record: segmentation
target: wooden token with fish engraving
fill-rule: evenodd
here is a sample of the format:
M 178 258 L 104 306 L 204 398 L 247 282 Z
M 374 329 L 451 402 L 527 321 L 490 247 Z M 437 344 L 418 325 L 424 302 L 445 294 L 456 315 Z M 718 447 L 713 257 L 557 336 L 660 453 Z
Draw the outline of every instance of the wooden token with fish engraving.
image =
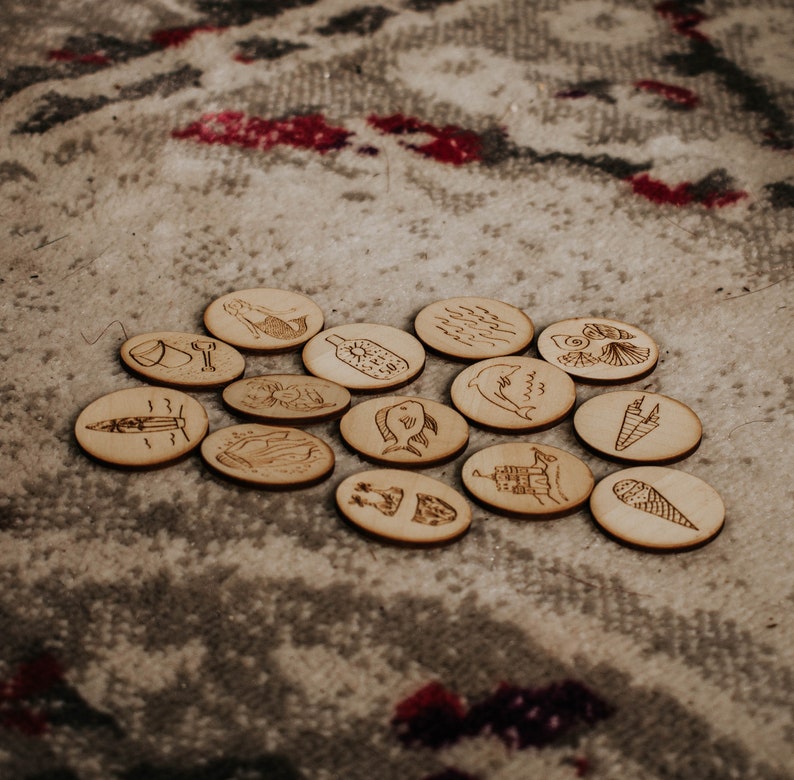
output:
M 341 482 L 336 491 L 336 503 L 343 516 L 363 531 L 381 538 L 409 544 L 424 545 L 446 542 L 461 536 L 469 527 L 472 519 L 471 508 L 463 495 L 444 483 L 425 475 L 400 469 L 378 469 L 354 474 Z
M 549 518 L 564 515 L 574 511 L 586 502 L 593 488 L 594 478 L 588 466 L 576 456 L 562 449 L 534 442 L 511 442 L 491 446 L 477 452 L 467 459 L 462 468 L 462 479 L 465 487 L 480 503 L 506 515 L 533 518 Z
M 470 420 L 479 425 L 493 430 L 516 433 L 540 430 L 553 426 L 566 417 L 575 404 L 576 394 L 574 382 L 565 372 L 542 360 L 523 356 L 507 356 L 480 361 L 469 366 L 456 377 L 451 388 L 451 399 L 456 408 Z
M 652 338 L 637 327 L 615 320 L 592 317 L 583 317 L 564 320 L 553 324 L 543 330 L 538 337 L 537 349 L 544 359 L 582 381 L 607 384 L 631 381 L 647 375 L 655 368 L 659 355 L 658 347 Z
M 75 434 L 78 444 L 87 454 L 110 465 L 132 468 L 142 468 L 159 466 L 182 457 L 200 444 L 208 429 L 208 417 L 204 408 L 197 400 L 177 390 L 161 387 L 146 386 L 120 390 L 101 397 L 90 404 L 81 412 L 75 423 Z
M 701 440 L 702 428 L 699 418 L 687 405 L 661 394 L 630 390 L 621 390 L 601 394 L 588 400 L 577 409 L 573 421 L 575 433 L 584 445 L 601 455 L 616 461 L 636 463 L 668 463 L 685 458 L 697 448 Z
M 408 384 L 420 374 L 425 365 L 425 352 L 421 342 L 405 331 L 386 325 L 370 323 L 350 323 L 328 329 L 312 338 L 304 347 L 302 356 L 305 367 L 313 375 L 333 381 L 351 390 L 366 392 L 379 392 Z
M 423 308 L 415 318 L 414 327 L 416 334 L 427 347 L 453 359 L 472 361 L 519 353 L 527 349 L 534 335 L 534 326 L 531 319 L 521 310 L 505 302 L 481 297 L 458 297 L 435 302 Z
M 255 288 L 231 292 L 213 301 L 204 311 L 204 324 L 208 331 L 218 338 L 239 348 L 265 352 L 281 352 L 299 347 L 320 331 L 324 323 L 323 311 L 308 297 L 290 291 L 268 288 Z
M 245 369 L 245 359 L 235 348 L 224 342 L 210 337 L 182 332 L 159 331 L 135 336 L 124 342 L 120 349 L 121 360 L 127 369 L 149 381 L 159 384 L 174 387 L 213 388 L 225 385 L 241 376 Z
M 468 440 L 468 424 L 462 416 L 449 407 L 433 400 L 404 396 L 385 396 L 365 401 L 353 406 L 340 421 L 340 433 L 347 444 L 369 460 L 407 467 L 421 467 L 445 462 L 455 457 L 466 447 Z
M 688 473 L 660 466 L 641 466 L 618 471 L 601 480 L 595 488 L 590 498 L 590 507 L 596 525 L 613 539 L 630 546 L 651 551 L 666 552 L 693 549 L 709 542 L 722 530 L 725 518 L 725 507 L 718 493 L 704 481 Z
M 229 385 L 223 390 L 223 402 L 232 411 L 245 417 L 268 423 L 300 425 L 334 419 L 345 413 L 350 406 L 351 396 L 348 390 L 335 383 L 317 377 L 298 374 L 293 375 L 271 374 L 244 378 Z
M 251 423 L 231 426 L 213 432 L 202 442 L 201 453 L 204 462 L 213 470 L 231 479 L 256 487 L 275 489 L 288 489 L 308 486 L 321 481 L 329 476 L 334 469 L 335 459 L 332 448 L 320 438 L 299 429 Z

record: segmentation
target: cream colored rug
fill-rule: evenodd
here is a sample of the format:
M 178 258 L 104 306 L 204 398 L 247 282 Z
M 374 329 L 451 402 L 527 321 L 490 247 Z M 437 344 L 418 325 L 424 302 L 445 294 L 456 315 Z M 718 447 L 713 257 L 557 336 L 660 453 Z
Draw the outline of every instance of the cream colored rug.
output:
M 648 0 L 395 0 L 367 6 L 341 0 L 150 0 L 128 3 L 5 0 L 0 16 L 0 116 L 2 400 L 0 519 L 0 776 L 23 780 L 223 780 L 259 778 L 441 780 L 786 778 L 794 776 L 792 441 L 791 270 L 794 193 L 792 94 L 794 15 L 786 0 Z M 146 384 L 118 361 L 125 338 L 156 331 L 185 331 L 205 338 L 202 313 L 220 295 L 251 288 L 274 288 L 306 295 L 323 311 L 325 328 L 366 321 L 412 332 L 414 318 L 427 304 L 455 296 L 481 296 L 510 303 L 531 317 L 537 333 L 563 318 L 608 318 L 640 327 L 660 346 L 656 370 L 619 388 L 665 394 L 689 406 L 703 422 L 703 440 L 693 455 L 670 466 L 711 484 L 727 508 L 723 532 L 700 549 L 661 556 L 621 545 L 598 530 L 587 506 L 554 520 L 512 519 L 466 498 L 474 516 L 469 533 L 446 547 L 408 548 L 373 540 L 339 518 L 333 495 L 338 483 L 373 466 L 342 443 L 337 420 L 308 425 L 336 454 L 333 475 L 311 487 L 279 493 L 218 479 L 196 454 L 160 470 L 124 471 L 90 460 L 75 442 L 75 419 L 98 396 Z M 506 434 L 471 425 L 467 449 L 452 461 L 420 470 L 463 494 L 461 471 L 468 457 L 493 444 L 522 440 L 564 449 L 586 463 L 598 481 L 622 468 L 579 444 L 570 417 L 541 433 Z M 428 353 L 425 370 L 399 393 L 450 404 L 450 384 L 466 365 Z M 299 349 L 279 354 L 246 353 L 246 375 L 305 372 Z M 188 393 L 205 407 L 212 432 L 239 422 L 214 390 Z M 578 405 L 609 388 L 576 382 Z

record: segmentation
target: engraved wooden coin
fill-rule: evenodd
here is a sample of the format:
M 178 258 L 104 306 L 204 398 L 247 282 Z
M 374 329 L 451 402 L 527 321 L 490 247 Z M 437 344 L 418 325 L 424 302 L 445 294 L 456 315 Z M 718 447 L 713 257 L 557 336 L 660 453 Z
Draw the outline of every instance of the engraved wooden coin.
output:
M 725 516 L 725 507 L 718 493 L 704 481 L 688 473 L 660 466 L 641 466 L 618 471 L 601 480 L 595 488 L 590 499 L 590 507 L 596 524 L 614 539 L 627 545 L 660 552 L 691 549 L 706 543 L 715 537 L 723 527 Z
M 245 369 L 245 358 L 227 343 L 205 336 L 181 332 L 159 331 L 135 336 L 127 340 L 120 348 L 120 356 L 123 363 L 129 370 L 149 381 L 173 387 L 220 387 L 240 377 Z
M 268 288 L 255 288 L 228 293 L 213 301 L 205 310 L 204 323 L 207 330 L 218 338 L 240 348 L 268 352 L 277 352 L 296 348 L 307 341 L 322 329 L 325 319 L 320 308 L 308 297 L 290 291 Z
M 472 517 L 470 507 L 464 496 L 446 484 L 425 475 L 398 469 L 378 469 L 354 474 L 343 481 L 336 490 L 336 502 L 341 513 L 352 523 L 368 533 L 394 541 L 416 544 L 431 544 L 449 541 L 463 534 L 470 525 Z
M 637 463 L 667 463 L 682 459 L 696 450 L 701 440 L 702 428 L 699 418 L 687 405 L 663 395 L 638 391 L 622 390 L 602 394 L 588 400 L 577 409 L 573 421 L 575 432 L 585 445 L 604 457 L 621 461 Z
M 462 475 L 464 486 L 478 501 L 498 512 L 513 516 L 536 518 L 548 518 L 570 513 L 586 502 L 593 488 L 594 478 L 588 466 L 573 454 L 558 448 L 543 444 L 528 442 L 512 442 L 490 446 L 477 452 L 467 459 L 463 466 Z
M 303 348 L 303 361 L 306 368 L 313 375 L 333 381 L 352 390 L 376 392 L 405 385 L 414 379 L 424 369 L 425 353 L 423 346 L 417 339 L 406 332 L 390 326 L 370 323 L 352 323 L 328 329 L 313 337 Z
M 235 412 L 252 419 L 270 423 L 299 425 L 337 418 L 346 412 L 350 405 L 351 397 L 348 390 L 335 383 L 312 376 L 273 374 L 245 378 L 231 384 L 223 390 L 223 402 Z
M 657 363 L 659 353 L 657 345 L 650 336 L 635 326 L 611 319 L 584 317 L 564 320 L 551 325 L 542 331 L 537 340 L 538 351 L 544 359 L 583 381 L 598 383 L 619 383 L 639 378 L 651 372 Z
M 117 391 L 101 397 L 87 406 L 78 417 L 75 424 L 75 434 L 78 444 L 90 455 L 111 465 L 134 468 L 153 467 L 178 459 L 197 446 L 208 431 L 208 418 L 204 407 L 193 398 L 177 390 L 160 387 L 146 386 Z
M 451 399 L 456 408 L 473 422 L 494 430 L 510 432 L 525 432 L 547 428 L 561 421 L 573 408 L 576 398 L 575 383 L 565 372 L 542 360 L 523 356 L 508 356 L 480 361 L 469 366 L 456 377 L 451 388 Z
M 323 440 L 299 429 L 251 423 L 231 426 L 213 432 L 202 442 L 201 455 L 207 465 L 212 469 L 232 479 L 257 487 L 280 489 L 304 487 L 316 483 L 329 476 L 334 467 L 335 460 L 333 451 Z
M 470 361 L 520 353 L 529 347 L 534 334 L 534 327 L 531 319 L 519 309 L 505 302 L 481 297 L 458 297 L 435 302 L 421 310 L 414 321 L 414 328 L 417 335 L 426 346 L 448 357 Z
M 347 444 L 367 458 L 377 462 L 398 464 L 405 467 L 423 467 L 452 459 L 466 447 L 468 440 L 468 425 L 462 416 L 449 407 L 432 400 L 405 396 L 389 396 L 367 400 L 352 407 L 340 421 L 340 432 Z

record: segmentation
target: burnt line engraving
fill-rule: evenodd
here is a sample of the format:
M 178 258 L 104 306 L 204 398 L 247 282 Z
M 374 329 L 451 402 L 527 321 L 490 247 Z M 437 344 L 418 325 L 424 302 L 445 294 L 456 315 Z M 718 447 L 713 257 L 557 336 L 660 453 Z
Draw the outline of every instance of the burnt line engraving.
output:
M 519 465 L 505 465 L 495 466 L 492 474 L 483 474 L 475 470 L 472 475 L 493 480 L 498 492 L 508 492 L 514 495 L 527 495 L 537 501 L 540 505 L 545 506 L 547 500 L 559 505 L 567 499 L 560 486 L 559 473 L 553 473 L 553 484 L 549 471 L 559 472 L 557 457 L 542 452 L 536 448 L 532 448 L 535 455 L 533 462 L 529 466 Z
M 388 445 L 381 454 L 386 454 L 404 450 L 421 458 L 422 453 L 416 445 L 421 445 L 425 448 L 429 447 L 430 442 L 425 432 L 429 430 L 437 435 L 438 429 L 437 421 L 427 413 L 423 404 L 417 401 L 409 400 L 378 410 L 375 416 L 375 422 L 382 437 Z
M 461 305 L 454 308 L 448 307 L 444 309 L 448 316 L 435 315 L 434 319 L 439 322 L 434 326 L 446 336 L 466 347 L 471 347 L 480 342 L 484 343 L 491 347 L 497 346 L 497 342 L 509 343 L 509 337 L 517 334 L 511 323 L 501 319 L 484 307 L 480 306 L 470 307 Z
M 622 502 L 631 507 L 656 516 L 667 521 L 698 531 L 699 530 L 689 519 L 658 491 L 650 485 L 642 481 L 633 479 L 625 479 L 614 483 L 612 490 L 616 497 Z
M 476 387 L 480 394 L 487 400 L 505 410 L 511 412 L 524 419 L 532 420 L 532 413 L 537 407 L 529 404 L 534 393 L 541 396 L 545 391 L 545 384 L 535 380 L 535 370 L 526 370 L 521 374 L 517 375 L 521 369 L 520 365 L 503 364 L 499 363 L 482 369 L 476 376 L 469 381 L 468 387 Z
M 223 309 L 231 316 L 244 325 L 254 338 L 258 339 L 265 335 L 280 340 L 290 340 L 302 336 L 307 330 L 307 314 L 288 320 L 283 319 L 277 315 L 288 314 L 294 312 L 295 308 L 284 311 L 273 311 L 261 306 L 251 304 L 243 299 L 236 298 L 223 304 Z
M 400 373 L 408 370 L 409 366 L 407 361 L 386 348 L 366 338 L 356 338 L 346 339 L 336 333 L 325 337 L 327 341 L 336 347 L 335 356 L 342 362 L 371 378 L 379 380 L 387 380 Z
M 645 396 L 641 396 L 627 405 L 620 430 L 616 439 L 615 450 L 621 451 L 626 449 L 656 429 L 660 423 L 659 406 L 658 402 L 646 416 L 643 412 L 642 406 Z

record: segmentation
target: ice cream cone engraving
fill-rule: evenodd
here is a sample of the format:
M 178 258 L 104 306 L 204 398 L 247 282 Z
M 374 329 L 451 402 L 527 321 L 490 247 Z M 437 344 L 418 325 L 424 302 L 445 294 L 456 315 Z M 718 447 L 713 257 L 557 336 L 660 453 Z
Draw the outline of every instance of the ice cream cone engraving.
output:
M 668 500 L 652 486 L 640 480 L 632 479 L 624 479 L 615 483 L 612 488 L 614 494 L 622 502 L 631 507 L 648 513 L 670 522 L 698 531 L 699 529 Z
M 644 395 L 633 401 L 628 405 L 624 414 L 622 425 L 616 440 L 615 447 L 616 451 L 622 451 L 634 444 L 657 428 L 660 424 L 659 403 L 655 405 L 649 414 L 645 415 L 642 411 L 642 404 L 644 400 Z
M 187 364 L 193 359 L 191 355 L 159 339 L 153 339 L 142 343 L 133 347 L 129 353 L 133 360 L 140 365 L 148 368 L 157 365 L 167 368 L 178 368 Z
M 327 341 L 336 347 L 335 356 L 342 362 L 371 378 L 379 380 L 387 380 L 396 375 L 409 369 L 409 365 L 406 360 L 380 345 L 366 338 L 352 338 L 346 339 L 336 333 L 325 337 Z

